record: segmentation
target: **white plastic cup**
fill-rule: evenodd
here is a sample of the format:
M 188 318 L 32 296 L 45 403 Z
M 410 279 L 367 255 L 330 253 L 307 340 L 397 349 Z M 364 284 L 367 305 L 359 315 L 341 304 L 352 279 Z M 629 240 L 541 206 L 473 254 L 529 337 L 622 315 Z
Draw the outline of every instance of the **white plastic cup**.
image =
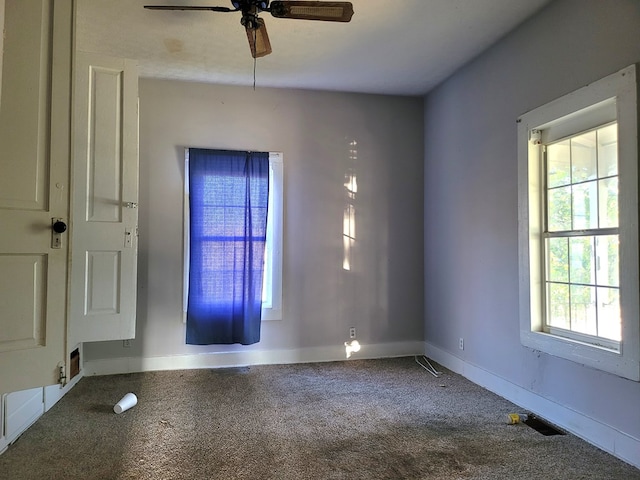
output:
M 137 403 L 137 396 L 133 393 L 128 393 L 112 408 L 116 414 L 120 414 L 136 405 Z

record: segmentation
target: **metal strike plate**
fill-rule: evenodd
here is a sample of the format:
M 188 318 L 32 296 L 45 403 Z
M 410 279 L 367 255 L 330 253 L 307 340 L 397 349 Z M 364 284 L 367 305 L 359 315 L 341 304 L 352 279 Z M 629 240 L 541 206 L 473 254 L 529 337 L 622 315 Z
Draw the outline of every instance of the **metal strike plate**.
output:
M 124 247 L 127 248 L 132 248 L 132 232 L 131 228 L 127 227 L 126 227 L 124 231 Z

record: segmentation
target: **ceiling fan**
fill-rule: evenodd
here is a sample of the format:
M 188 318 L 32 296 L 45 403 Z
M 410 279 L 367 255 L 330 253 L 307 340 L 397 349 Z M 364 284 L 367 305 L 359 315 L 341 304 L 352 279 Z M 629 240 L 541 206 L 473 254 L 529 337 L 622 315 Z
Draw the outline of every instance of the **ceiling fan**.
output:
M 253 59 L 271 54 L 272 50 L 264 20 L 258 16 L 262 12 L 268 12 L 274 17 L 307 20 L 313 20 L 339 22 L 349 22 L 354 12 L 352 4 L 348 2 L 318 1 L 279 1 L 259 0 L 231 0 L 233 8 L 212 6 L 169 6 L 147 5 L 143 8 L 155 10 L 187 10 L 221 12 L 242 12 L 241 24 L 245 27 Z

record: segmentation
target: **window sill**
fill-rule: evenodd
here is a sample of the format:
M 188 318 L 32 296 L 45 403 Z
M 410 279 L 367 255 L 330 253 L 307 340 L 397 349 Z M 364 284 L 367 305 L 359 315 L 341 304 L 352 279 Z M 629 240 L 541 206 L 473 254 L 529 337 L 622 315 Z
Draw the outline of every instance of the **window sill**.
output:
M 551 327 L 545 332 L 562 340 L 571 341 L 583 345 L 595 348 L 599 348 L 614 353 L 619 354 L 621 350 L 621 342 L 619 341 L 611 340 L 599 337 L 595 337 L 579 333 L 578 332 L 565 330 L 560 328 Z
M 640 364 L 637 359 L 622 355 L 622 343 L 619 352 L 603 347 L 543 332 L 521 331 L 521 343 L 526 347 L 587 366 L 611 373 L 635 381 L 640 381 Z
M 264 321 L 278 321 L 282 320 L 282 311 L 281 309 L 273 308 L 264 308 L 262 309 L 261 320 Z

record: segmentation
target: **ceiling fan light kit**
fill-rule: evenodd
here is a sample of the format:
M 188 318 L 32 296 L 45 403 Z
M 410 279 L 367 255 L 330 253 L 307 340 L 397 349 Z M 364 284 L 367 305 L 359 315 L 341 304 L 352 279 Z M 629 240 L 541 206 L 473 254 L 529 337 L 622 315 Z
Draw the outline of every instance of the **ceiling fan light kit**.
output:
M 178 10 L 207 11 L 227 13 L 241 11 L 241 23 L 245 28 L 251 52 L 253 59 L 270 54 L 272 51 L 264 20 L 258 16 L 262 12 L 267 12 L 276 18 L 282 18 L 337 22 L 349 22 L 354 14 L 352 3 L 348 2 L 308 1 L 284 1 L 254 0 L 231 0 L 233 8 L 212 6 L 165 6 L 147 5 L 143 8 L 155 10 Z

